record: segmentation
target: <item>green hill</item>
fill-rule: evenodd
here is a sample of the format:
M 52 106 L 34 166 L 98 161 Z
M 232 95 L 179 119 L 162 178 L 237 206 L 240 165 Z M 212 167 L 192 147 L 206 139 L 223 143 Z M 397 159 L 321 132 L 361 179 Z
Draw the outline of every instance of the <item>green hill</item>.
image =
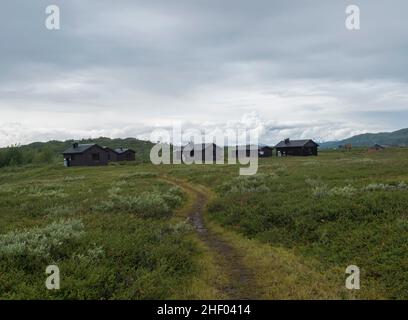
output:
M 392 132 L 372 133 L 367 133 L 354 136 L 343 140 L 337 141 L 332 141 L 321 143 L 320 146 L 322 149 L 335 148 L 341 145 L 347 144 L 351 144 L 356 147 L 368 147 L 377 144 L 389 146 L 408 146 L 408 128 Z
M 145 162 L 149 160 L 150 151 L 153 145 L 153 143 L 149 141 L 144 141 L 133 138 L 117 139 L 112 139 L 104 137 L 93 139 L 89 139 L 60 141 L 36 142 L 26 145 L 18 146 L 14 146 L 6 148 L 0 148 L 0 166 L 16 165 L 38 163 L 51 163 L 61 161 L 62 163 L 62 157 L 61 153 L 75 142 L 82 143 L 95 143 L 101 146 L 106 146 L 112 148 L 120 148 L 118 147 L 130 148 L 136 151 L 136 158 L 138 162 Z

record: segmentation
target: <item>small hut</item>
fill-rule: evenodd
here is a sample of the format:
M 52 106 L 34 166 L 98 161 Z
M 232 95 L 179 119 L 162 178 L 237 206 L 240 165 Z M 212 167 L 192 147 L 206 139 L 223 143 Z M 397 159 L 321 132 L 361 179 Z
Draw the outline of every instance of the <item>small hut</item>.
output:
M 74 143 L 70 148 L 66 149 L 63 153 L 64 161 L 64 165 L 68 167 L 73 166 L 96 166 L 107 165 L 109 161 L 108 158 L 108 154 L 104 148 L 96 144 L 82 144 Z
M 369 151 L 380 151 L 385 149 L 385 147 L 379 144 L 375 144 L 369 148 Z
M 121 148 L 114 149 L 117 155 L 116 157 L 116 161 L 135 161 L 135 151 L 131 149 L 121 147 Z
M 275 146 L 276 152 L 276 156 L 318 156 L 318 146 L 320 146 L 311 139 L 303 140 L 290 140 L 289 138 L 282 141 Z

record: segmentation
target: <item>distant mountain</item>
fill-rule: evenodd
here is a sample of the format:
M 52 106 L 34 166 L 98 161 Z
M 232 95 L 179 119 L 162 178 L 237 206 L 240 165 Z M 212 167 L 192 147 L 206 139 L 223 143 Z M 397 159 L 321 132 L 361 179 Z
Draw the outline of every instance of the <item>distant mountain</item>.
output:
M 376 144 L 392 146 L 408 146 L 408 128 L 392 132 L 372 133 L 367 133 L 354 136 L 343 140 L 337 141 L 332 141 L 320 143 L 320 148 L 325 149 L 336 148 L 340 145 L 351 144 L 356 147 L 368 147 Z

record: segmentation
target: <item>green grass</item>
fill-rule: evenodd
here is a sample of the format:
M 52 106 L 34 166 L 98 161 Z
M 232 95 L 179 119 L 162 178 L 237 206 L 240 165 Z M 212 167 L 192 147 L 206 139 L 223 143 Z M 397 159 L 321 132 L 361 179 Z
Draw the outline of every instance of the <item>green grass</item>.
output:
M 307 259 L 314 259 L 320 263 L 316 266 L 321 272 L 338 279 L 344 279 L 344 274 L 335 270 L 344 270 L 348 265 L 355 264 L 361 268 L 361 277 L 362 289 L 355 295 L 359 298 L 373 298 L 408 299 L 408 222 L 407 218 L 408 196 L 408 150 L 398 149 L 375 153 L 367 153 L 363 151 L 349 153 L 327 152 L 316 158 L 276 158 L 261 162 L 259 177 L 241 178 L 231 178 L 217 188 L 219 197 L 212 202 L 209 209 L 210 219 L 249 238 L 277 247 L 286 248 Z M 257 180 L 258 191 L 253 189 L 251 180 Z
M 198 240 L 194 232 L 184 220 L 193 195 L 176 187 L 178 181 L 186 181 L 192 186 L 202 185 L 213 191 L 206 218 L 214 232 L 219 233 L 244 255 L 245 263 L 254 270 L 262 298 L 351 298 L 408 299 L 408 274 L 408 149 L 390 149 L 385 151 L 369 153 L 363 150 L 348 152 L 322 152 L 318 157 L 261 159 L 256 177 L 238 177 L 238 166 L 218 165 L 195 165 L 155 166 L 148 164 L 111 166 L 96 168 L 65 168 L 59 165 L 0 168 L 0 299 L 48 298 L 53 299 L 165 299 L 224 298 L 224 294 L 216 289 L 216 283 L 226 281 L 216 264 L 217 260 Z M 353 263 L 361 268 L 361 290 L 352 293 L 344 291 L 345 268 Z M 56 263 L 61 269 L 61 291 L 45 290 L 45 267 Z
M 184 194 L 179 188 L 159 180 L 142 166 L 121 166 L 117 167 L 68 169 L 57 167 L 43 167 L 27 169 L 2 170 L 0 174 L 0 198 L 1 208 L 0 231 L 0 299 L 33 299 L 42 298 L 65 299 L 162 299 L 181 296 L 197 268 L 195 258 L 199 253 L 191 237 L 192 231 L 188 224 L 171 218 L 173 210 L 183 202 Z M 45 289 L 45 267 L 57 263 L 61 272 L 61 290 L 49 291 Z

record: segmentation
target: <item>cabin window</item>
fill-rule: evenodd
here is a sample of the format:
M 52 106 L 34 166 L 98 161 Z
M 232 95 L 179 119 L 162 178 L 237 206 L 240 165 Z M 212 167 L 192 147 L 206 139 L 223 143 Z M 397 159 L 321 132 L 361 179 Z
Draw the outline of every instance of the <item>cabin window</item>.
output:
M 99 153 L 93 153 L 92 156 L 92 160 L 95 161 L 99 161 L 100 160 L 100 156 Z

